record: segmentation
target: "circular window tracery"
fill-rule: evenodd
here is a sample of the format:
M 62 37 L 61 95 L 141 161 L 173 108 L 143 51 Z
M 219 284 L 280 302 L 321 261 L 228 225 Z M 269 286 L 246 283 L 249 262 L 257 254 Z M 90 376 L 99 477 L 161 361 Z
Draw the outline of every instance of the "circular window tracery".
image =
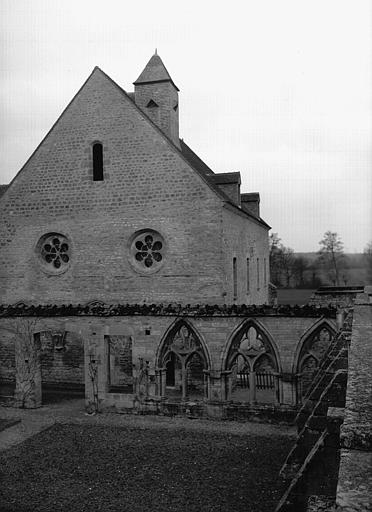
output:
M 144 231 L 138 232 L 133 236 L 131 244 L 131 252 L 132 262 L 137 270 L 142 271 L 146 273 L 156 271 L 162 266 L 164 260 L 165 250 L 165 243 L 163 237 L 157 232 L 153 230 L 146 230 Z
M 70 242 L 65 236 L 57 233 L 51 233 L 46 235 L 45 235 L 39 240 L 38 247 L 38 252 L 43 268 L 49 272 L 56 273 L 60 273 L 66 270 L 70 263 L 71 255 Z

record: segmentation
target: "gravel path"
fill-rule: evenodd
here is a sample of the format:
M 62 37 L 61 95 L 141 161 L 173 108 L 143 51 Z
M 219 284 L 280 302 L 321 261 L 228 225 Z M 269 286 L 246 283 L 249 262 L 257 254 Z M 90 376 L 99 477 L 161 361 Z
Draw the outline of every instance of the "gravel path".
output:
M 19 410 L 0 407 L 0 419 L 21 419 L 20 423 L 0 432 L 0 509 L 9 512 L 200 512 L 272 512 L 284 491 L 285 483 L 278 475 L 281 466 L 294 440 L 294 429 L 275 425 L 191 419 L 179 417 L 101 414 L 92 417 L 85 414 L 82 400 L 73 400 L 48 405 L 36 410 Z
M 106 413 L 91 416 L 86 414 L 84 410 L 84 402 L 81 398 L 52 404 L 34 410 L 17 409 L 9 407 L 0 407 L 0 419 L 21 419 L 19 423 L 0 432 L 0 452 L 20 443 L 55 424 L 85 424 L 101 426 L 107 425 L 112 426 L 124 426 L 142 429 L 156 428 L 167 429 L 184 429 L 192 431 L 200 431 L 220 433 L 228 433 L 238 435 L 260 435 L 264 436 L 279 435 L 295 436 L 295 427 L 281 426 L 268 424 L 230 421 L 217 421 L 197 419 L 190 419 L 183 417 L 175 417 L 144 415 L 133 415 Z

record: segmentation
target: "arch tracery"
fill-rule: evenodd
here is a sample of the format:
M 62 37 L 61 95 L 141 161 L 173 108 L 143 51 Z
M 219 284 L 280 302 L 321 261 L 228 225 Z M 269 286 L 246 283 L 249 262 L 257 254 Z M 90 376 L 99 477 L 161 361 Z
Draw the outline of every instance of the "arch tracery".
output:
M 228 352 L 226 360 L 226 371 L 228 375 L 227 398 L 234 401 L 255 403 L 253 402 L 272 403 L 278 399 L 278 394 L 276 374 L 278 371 L 278 362 L 274 348 L 267 335 L 257 325 L 250 322 L 240 329 L 233 339 Z
M 160 387 L 162 396 L 167 396 L 175 398 L 190 399 L 201 399 L 207 396 L 207 386 L 205 373 L 209 368 L 209 359 L 207 354 L 199 337 L 191 326 L 186 322 L 182 320 L 177 322 L 166 336 L 163 344 L 160 349 L 158 360 L 158 368 L 161 378 L 161 383 Z
M 300 395 L 302 398 L 306 395 L 314 376 L 318 369 L 321 362 L 331 343 L 334 333 L 330 326 L 327 324 L 323 324 L 309 334 L 302 344 L 297 363 L 297 372 L 301 377 Z

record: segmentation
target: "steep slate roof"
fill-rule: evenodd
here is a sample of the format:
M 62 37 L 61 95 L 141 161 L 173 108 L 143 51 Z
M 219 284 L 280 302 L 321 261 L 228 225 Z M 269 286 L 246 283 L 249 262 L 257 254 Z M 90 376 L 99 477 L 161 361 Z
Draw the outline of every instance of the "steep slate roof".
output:
M 197 169 L 198 171 L 206 176 L 211 176 L 215 174 L 208 166 L 208 165 L 203 162 L 197 154 L 193 152 L 189 146 L 180 138 L 180 145 L 181 151 L 183 155 L 193 168 Z
M 138 78 L 134 83 L 134 85 L 149 83 L 162 82 L 168 81 L 172 83 L 178 92 L 179 90 L 173 81 L 164 64 L 159 56 L 155 53 L 151 58 Z

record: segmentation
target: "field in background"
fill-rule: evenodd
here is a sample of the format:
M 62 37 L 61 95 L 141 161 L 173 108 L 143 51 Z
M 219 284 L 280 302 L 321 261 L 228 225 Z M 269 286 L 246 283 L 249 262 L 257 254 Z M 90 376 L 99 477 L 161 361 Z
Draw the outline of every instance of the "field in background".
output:
M 367 272 L 365 256 L 361 253 L 345 253 L 344 269 L 340 269 L 340 286 L 349 285 L 362 285 L 367 283 Z M 303 253 L 298 252 L 293 254 L 297 257 L 304 257 L 310 264 L 314 264 L 318 257 L 318 253 L 313 252 Z M 320 267 L 316 275 L 321 279 L 323 285 L 331 285 L 333 284 L 325 272 Z M 311 282 L 312 274 L 312 270 L 306 270 L 304 273 L 304 280 Z
M 277 289 L 278 305 L 303 305 L 307 303 L 310 299 L 311 295 L 313 294 L 315 290 L 309 289 Z

